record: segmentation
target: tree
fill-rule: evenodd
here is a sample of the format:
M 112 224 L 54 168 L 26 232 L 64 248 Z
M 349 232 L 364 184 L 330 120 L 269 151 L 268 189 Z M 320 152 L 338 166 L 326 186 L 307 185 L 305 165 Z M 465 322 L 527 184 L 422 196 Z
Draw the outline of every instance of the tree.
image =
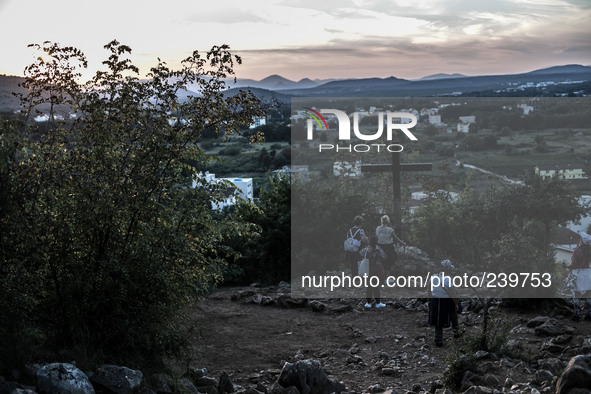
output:
M 444 193 L 436 194 L 415 212 L 412 218 L 412 235 L 417 245 L 434 256 L 447 257 L 462 262 L 462 267 L 472 271 L 507 272 L 536 272 L 553 272 L 552 249 L 550 243 L 550 236 L 557 227 L 571 220 L 578 220 L 587 210 L 579 205 L 575 191 L 566 181 L 554 178 L 548 182 L 532 175 L 525 178 L 525 186 L 497 187 L 493 186 L 486 192 L 478 193 L 471 189 L 462 192 L 458 201 L 453 201 Z
M 291 255 L 290 249 L 291 235 L 291 192 L 290 181 L 288 176 L 268 175 L 268 187 L 260 191 L 259 202 L 255 205 L 244 203 L 240 204 L 231 214 L 239 216 L 246 222 L 251 224 L 257 236 L 247 233 L 235 234 L 229 242 L 233 249 L 240 250 L 240 254 L 229 258 L 231 262 L 227 268 L 229 275 L 225 275 L 225 283 L 238 284 L 249 284 L 255 282 L 261 282 L 274 285 L 280 281 L 290 281 Z
M 233 68 L 241 59 L 230 54 L 227 46 L 216 46 L 204 56 L 196 51 L 183 61 L 180 70 L 173 70 L 160 60 L 144 80 L 137 77 L 138 69 L 128 57 L 132 49 L 114 40 L 105 46 L 109 54 L 104 69 L 83 85 L 78 82 L 79 70 L 87 64 L 80 50 L 47 42 L 36 47 L 43 53 L 35 63 L 25 69 L 25 84 L 30 92 L 22 98 L 26 114 L 49 103 L 50 126 L 46 133 L 35 139 L 35 124 L 2 123 L 1 199 L 6 203 L 0 212 L 0 353 L 6 361 L 15 354 L 31 354 L 26 346 L 41 346 L 50 350 L 66 348 L 116 361 L 151 359 L 179 351 L 187 338 L 180 331 L 181 311 L 190 301 L 220 281 L 225 263 L 217 253 L 231 233 L 251 231 L 243 222 L 221 220 L 211 211 L 211 201 L 217 199 L 216 187 L 197 177 L 195 168 L 187 163 L 204 163 L 209 159 L 197 145 L 203 130 L 232 134 L 261 112 L 256 98 L 243 92 L 231 97 L 224 97 L 225 78 L 233 74 Z M 177 95 L 189 86 L 198 86 L 200 95 L 180 104 Z M 75 120 L 59 120 L 55 113 L 59 107 L 77 115 Z M 199 187 L 187 187 L 193 179 L 198 179 Z

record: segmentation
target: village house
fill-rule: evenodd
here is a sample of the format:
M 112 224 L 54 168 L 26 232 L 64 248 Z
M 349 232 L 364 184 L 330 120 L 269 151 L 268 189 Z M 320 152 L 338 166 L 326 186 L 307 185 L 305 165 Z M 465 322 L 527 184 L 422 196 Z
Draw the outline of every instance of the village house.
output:
M 574 179 L 586 179 L 586 176 L 581 165 L 573 164 L 561 164 L 557 165 L 541 165 L 535 166 L 534 170 L 536 175 L 542 177 L 542 179 L 548 179 L 554 176 L 556 176 L 561 179 L 565 179 L 569 180 Z
M 361 177 L 361 162 L 358 160 L 353 163 L 347 162 L 334 162 L 333 167 L 333 176 L 342 176 L 353 177 L 357 178 Z
M 459 117 L 460 123 L 457 124 L 457 132 L 466 133 L 468 133 L 470 129 L 470 125 L 475 122 L 475 116 L 461 116 Z
M 198 180 L 193 180 L 192 187 L 195 188 L 203 184 L 210 185 L 211 192 L 216 194 L 218 198 L 218 201 L 212 201 L 212 209 L 219 211 L 226 207 L 235 205 L 238 198 L 252 202 L 254 201 L 253 184 L 252 178 L 216 178 L 215 175 L 208 172 L 198 174 Z

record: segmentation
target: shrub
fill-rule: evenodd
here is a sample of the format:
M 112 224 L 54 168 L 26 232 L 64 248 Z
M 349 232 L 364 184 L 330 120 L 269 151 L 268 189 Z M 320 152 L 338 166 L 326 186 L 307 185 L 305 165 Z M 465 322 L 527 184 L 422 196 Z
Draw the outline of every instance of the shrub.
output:
M 70 350 L 76 359 L 88 355 L 111 362 L 141 361 L 179 354 L 188 339 L 181 330 L 183 311 L 187 303 L 220 282 L 224 262 L 217 253 L 223 239 L 239 230 L 247 234 L 250 230 L 241 222 L 221 220 L 211 212 L 210 203 L 216 197 L 211 184 L 193 189 L 184 187 L 197 172 L 186 162 L 205 163 L 208 159 L 198 147 L 201 130 L 223 124 L 225 133 L 232 133 L 259 113 L 258 100 L 247 94 L 223 98 L 223 79 L 237 61 L 224 46 L 213 48 L 205 58 L 196 53 L 184 60 L 182 71 L 173 71 L 162 62 L 152 69 L 147 79 L 136 78 L 137 68 L 126 57 L 132 50 L 114 40 L 106 46 L 110 56 L 104 63 L 109 71 L 100 71 L 83 87 L 77 81 L 79 68 L 86 66 L 86 59 L 79 50 L 47 42 L 36 48 L 46 54 L 25 70 L 25 87 L 29 93 L 21 97 L 30 114 L 33 107 L 45 104 L 52 110 L 61 105 L 77 109 L 83 115 L 74 123 L 59 122 L 51 111 L 46 133 L 38 141 L 26 137 L 36 133 L 34 123 L 2 123 L 0 145 L 0 357 L 8 368 L 37 356 L 35 349 L 53 352 Z M 202 87 L 201 96 L 179 104 L 177 93 L 191 83 Z M 171 125 L 167 117 L 173 110 L 181 112 L 187 121 Z

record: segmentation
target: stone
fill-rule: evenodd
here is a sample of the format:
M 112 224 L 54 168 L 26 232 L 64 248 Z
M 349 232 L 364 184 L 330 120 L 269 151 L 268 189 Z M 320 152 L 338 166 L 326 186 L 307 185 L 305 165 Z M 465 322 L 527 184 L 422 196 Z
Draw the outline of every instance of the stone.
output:
M 104 388 L 116 394 L 126 394 L 138 391 L 144 380 L 142 372 L 138 370 L 133 370 L 126 367 L 111 365 L 103 365 L 94 372 L 91 380 L 94 385 Z
M 151 388 L 155 391 L 160 394 L 172 394 L 174 385 L 170 377 L 162 373 L 152 375 L 148 378 L 148 382 Z
M 275 382 L 271 387 L 270 391 L 268 392 L 271 394 L 287 394 L 287 390 L 277 382 Z
M 373 385 L 369 387 L 369 392 L 372 393 L 381 393 L 385 391 L 381 384 L 378 383 L 378 384 Z
M 591 390 L 591 355 L 580 355 L 572 358 L 569 362 L 558 380 L 556 387 L 556 394 L 570 394 L 587 392 L 588 394 Z
M 554 318 L 550 318 L 546 321 L 540 325 L 535 328 L 535 334 L 539 336 L 557 336 L 565 334 L 572 334 L 575 330 L 571 327 L 566 327 L 562 322 Z
M 436 394 L 453 394 L 453 393 L 450 389 L 446 388 L 440 388 L 442 389 L 438 389 L 433 393 Z
M 327 309 L 327 305 L 319 301 L 315 300 L 309 302 L 310 308 L 311 306 L 312 311 L 317 312 L 321 312 Z
M 201 393 L 207 393 L 207 391 L 204 391 L 202 388 L 198 389 L 197 388 L 189 378 L 181 378 L 177 380 L 176 384 L 176 388 L 175 392 L 178 393 L 194 394 Z M 208 387 L 212 387 L 214 386 L 210 386 Z M 217 393 L 217 388 L 216 391 Z
M 440 380 L 436 380 L 432 382 L 431 385 L 429 392 L 431 393 L 435 393 L 438 389 L 440 389 L 444 388 L 444 385 L 442 381 Z
M 557 358 L 549 358 L 545 359 L 538 360 L 538 368 L 550 371 L 553 375 L 558 376 L 560 375 L 566 366 L 567 363 Z
M 397 371 L 396 370 L 392 368 L 386 367 L 387 368 L 382 368 L 381 373 L 385 376 L 391 376 L 396 375 Z
M 536 382 L 541 385 L 545 382 L 549 382 L 550 380 L 551 382 L 554 377 L 553 373 L 549 371 L 544 369 L 540 369 L 535 372 L 535 382 Z
M 494 394 L 495 391 L 493 389 L 483 386 L 473 386 L 462 392 L 464 393 L 462 394 Z
M 338 393 L 346 390 L 344 384 L 328 377 L 322 368 L 320 362 L 316 360 L 312 360 L 308 359 L 299 361 L 295 363 L 286 362 L 278 378 L 277 382 L 284 387 L 288 387 L 292 386 L 296 387 L 301 394 L 329 394 L 334 392 Z
M 229 376 L 226 372 L 222 372 L 219 379 L 218 385 L 218 389 L 220 393 L 232 393 L 235 391 L 234 386 Z
M 531 328 L 535 328 L 547 322 L 550 318 L 547 316 L 538 316 L 534 318 L 529 320 L 526 324 L 527 327 Z
M 66 363 L 53 363 L 34 367 L 37 386 L 37 390 L 41 392 L 54 393 L 74 394 L 95 393 L 94 389 L 86 374 L 85 374 L 73 365 Z
M 210 376 L 203 376 L 196 379 L 192 379 L 196 387 L 200 387 L 213 386 L 217 387 L 218 385 L 218 380 Z

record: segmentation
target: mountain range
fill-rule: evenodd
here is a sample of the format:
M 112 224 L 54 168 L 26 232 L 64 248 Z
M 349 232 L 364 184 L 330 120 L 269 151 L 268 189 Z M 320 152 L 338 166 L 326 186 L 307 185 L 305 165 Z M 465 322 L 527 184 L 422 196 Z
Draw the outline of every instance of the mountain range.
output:
M 259 81 L 239 79 L 235 85 L 229 84 L 234 89 L 252 87 L 274 91 L 290 96 L 388 96 L 455 95 L 488 90 L 500 91 L 530 84 L 555 84 L 579 81 L 586 82 L 591 80 L 591 66 L 573 65 L 564 65 L 541 69 L 519 74 L 468 76 L 460 74 L 433 74 L 417 80 L 409 80 L 394 77 L 380 78 L 345 79 L 329 80 L 316 80 L 304 79 L 296 82 L 277 75 L 273 75 Z
M 265 101 L 273 99 L 289 103 L 291 96 L 358 97 L 368 96 L 378 97 L 456 95 L 467 94 L 486 95 L 492 93 L 504 94 L 503 92 L 513 93 L 520 89 L 533 88 L 537 86 L 570 86 L 574 89 L 583 89 L 584 94 L 590 95 L 591 73 L 591 66 L 571 64 L 551 67 L 518 74 L 470 76 L 455 73 L 451 74 L 433 74 L 417 80 L 411 80 L 394 77 L 350 79 L 313 79 L 305 78 L 298 81 L 293 81 L 278 75 L 272 75 L 258 81 L 251 79 L 237 79 L 237 81 L 227 81 L 230 88 L 225 94 L 231 95 L 240 90 L 248 89 Z M 0 111 L 11 111 L 18 108 L 18 102 L 11 92 L 24 91 L 19 86 L 22 77 L 0 75 Z M 190 95 L 198 95 L 190 89 L 183 93 L 180 98 L 182 102 Z

